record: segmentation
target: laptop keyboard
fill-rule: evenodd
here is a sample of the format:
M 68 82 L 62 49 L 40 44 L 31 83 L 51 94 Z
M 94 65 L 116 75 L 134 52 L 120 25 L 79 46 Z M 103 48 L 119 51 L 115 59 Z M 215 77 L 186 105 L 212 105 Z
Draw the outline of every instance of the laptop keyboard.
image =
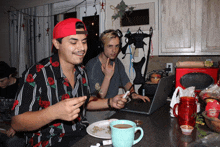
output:
M 158 108 L 162 106 L 166 103 L 168 94 L 169 94 L 172 89 L 173 82 L 175 77 L 173 76 L 169 76 L 161 79 L 157 87 L 157 89 L 155 93 L 154 98 L 148 96 L 151 100 L 151 102 L 144 102 L 141 100 L 133 100 L 132 98 L 131 102 L 130 102 L 126 104 L 124 109 L 122 109 L 122 111 L 135 112 L 135 113 L 150 114 L 157 110 Z
M 138 99 L 140 100 L 133 100 L 130 102 L 126 104 L 125 109 L 133 110 L 138 111 L 148 112 L 150 108 L 152 101 L 151 99 L 151 102 L 143 102 L 145 101 Z

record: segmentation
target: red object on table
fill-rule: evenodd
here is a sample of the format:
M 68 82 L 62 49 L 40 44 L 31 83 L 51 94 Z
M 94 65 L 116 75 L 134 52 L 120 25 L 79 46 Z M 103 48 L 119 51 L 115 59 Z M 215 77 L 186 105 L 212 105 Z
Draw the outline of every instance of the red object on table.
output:
M 197 107 L 196 102 L 196 98 L 192 97 L 181 97 L 180 99 L 180 103 L 175 104 L 173 110 L 173 112 L 174 116 L 178 118 L 178 122 L 179 126 L 184 125 L 188 125 L 194 127 L 196 122 Z M 176 114 L 176 109 L 178 105 L 178 114 Z
M 210 117 L 214 117 L 218 118 L 219 114 L 220 113 L 215 110 L 220 110 L 220 105 L 218 101 L 213 99 L 209 99 L 211 100 L 208 100 L 205 110 L 207 111 L 207 116 Z
M 178 86 L 184 89 L 193 86 L 195 86 L 195 92 L 202 92 L 200 91 L 206 88 L 212 84 L 213 84 L 217 83 L 218 79 L 218 74 L 219 68 L 215 68 L 213 67 L 211 68 L 176 68 L 176 73 L 175 71 L 176 79 L 175 84 L 176 89 Z

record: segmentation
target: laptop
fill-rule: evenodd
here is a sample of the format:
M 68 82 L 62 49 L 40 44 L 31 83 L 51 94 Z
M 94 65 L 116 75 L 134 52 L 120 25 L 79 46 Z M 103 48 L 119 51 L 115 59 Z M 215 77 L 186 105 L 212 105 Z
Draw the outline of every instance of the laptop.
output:
M 161 78 L 159 82 L 155 93 L 152 99 L 151 97 L 151 102 L 145 102 L 139 99 L 133 99 L 128 103 L 126 104 L 124 108 L 120 109 L 122 111 L 132 112 L 137 113 L 150 115 L 151 114 L 161 107 L 166 104 L 168 95 L 172 92 L 174 84 L 175 78 L 175 76 L 174 75 L 168 76 L 167 77 Z

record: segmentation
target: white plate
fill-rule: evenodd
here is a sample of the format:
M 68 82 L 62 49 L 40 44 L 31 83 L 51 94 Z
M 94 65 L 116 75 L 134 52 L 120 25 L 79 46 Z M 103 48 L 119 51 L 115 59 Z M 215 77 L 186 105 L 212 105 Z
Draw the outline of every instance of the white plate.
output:
M 94 137 L 105 139 L 111 139 L 111 134 L 109 132 L 109 126 L 111 122 L 116 120 L 118 119 L 111 119 L 107 120 L 104 120 L 92 123 L 92 124 L 88 126 L 86 130 L 88 134 Z M 99 130 L 98 131 L 94 131 L 94 128 L 95 126 L 98 127 Z
M 0 128 L 0 132 L 6 134 L 6 130 L 2 128 Z
M 0 129 L 0 130 L 5 131 L 7 131 L 5 129 L 1 128 Z

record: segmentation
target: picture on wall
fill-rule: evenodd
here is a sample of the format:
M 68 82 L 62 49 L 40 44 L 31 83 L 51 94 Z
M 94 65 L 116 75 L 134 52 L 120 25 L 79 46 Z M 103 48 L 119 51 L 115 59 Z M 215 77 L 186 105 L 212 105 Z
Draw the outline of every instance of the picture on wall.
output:
M 128 27 L 130 31 L 137 31 L 137 28 L 141 28 L 144 31 L 148 31 L 152 26 L 154 29 L 155 25 L 155 3 L 153 2 L 149 2 L 151 3 L 147 3 L 139 4 L 129 5 L 129 7 L 134 7 L 134 8 L 131 14 L 129 11 L 127 13 L 126 11 L 122 19 L 116 19 L 114 23 L 116 27 L 117 28 L 121 28 L 122 33 L 123 32 L 126 32 L 128 29 Z

